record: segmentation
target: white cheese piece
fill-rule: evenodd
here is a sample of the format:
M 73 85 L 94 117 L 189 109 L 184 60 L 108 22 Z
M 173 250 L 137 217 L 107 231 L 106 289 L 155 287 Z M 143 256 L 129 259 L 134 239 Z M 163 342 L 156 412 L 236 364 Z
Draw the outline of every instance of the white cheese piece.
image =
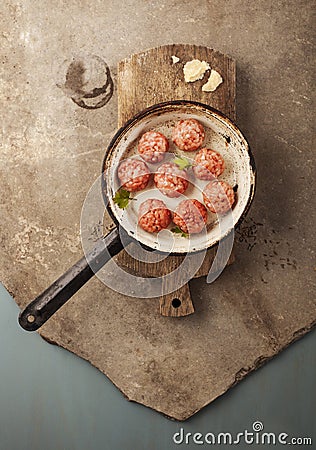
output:
M 205 61 L 201 61 L 197 59 L 189 61 L 185 64 L 183 70 L 184 74 L 184 78 L 186 82 L 193 82 L 202 79 L 206 71 L 206 70 L 211 69 L 210 68 L 209 64 Z
M 174 55 L 172 56 L 171 56 L 173 63 L 174 64 L 178 63 L 180 60 L 181 59 Z
M 202 87 L 202 91 L 208 92 L 212 92 L 216 90 L 219 85 L 223 82 L 223 80 L 220 74 L 216 71 L 212 69 L 208 80 Z

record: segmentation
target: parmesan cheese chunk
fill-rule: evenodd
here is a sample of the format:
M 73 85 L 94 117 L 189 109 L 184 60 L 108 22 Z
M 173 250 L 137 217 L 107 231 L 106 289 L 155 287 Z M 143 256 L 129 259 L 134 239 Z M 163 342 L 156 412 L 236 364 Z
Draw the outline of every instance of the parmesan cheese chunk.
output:
M 208 80 L 202 87 L 202 91 L 208 92 L 212 92 L 216 90 L 219 85 L 223 82 L 223 80 L 220 74 L 216 71 L 212 69 Z
M 193 82 L 202 79 L 206 71 L 206 70 L 211 69 L 210 68 L 209 64 L 205 61 L 201 61 L 197 59 L 189 61 L 185 64 L 183 69 L 185 82 Z
M 174 64 L 175 64 L 179 62 L 180 60 L 181 59 L 174 55 L 171 56 L 173 63 Z

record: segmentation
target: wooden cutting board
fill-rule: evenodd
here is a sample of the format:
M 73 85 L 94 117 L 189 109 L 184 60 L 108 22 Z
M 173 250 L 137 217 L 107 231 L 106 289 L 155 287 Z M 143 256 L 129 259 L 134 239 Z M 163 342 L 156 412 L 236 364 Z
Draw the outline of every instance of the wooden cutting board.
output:
M 221 111 L 234 121 L 236 117 L 236 65 L 234 60 L 228 56 L 204 46 L 174 44 L 159 47 L 135 54 L 130 57 L 119 62 L 117 87 L 118 93 L 118 123 L 119 127 L 136 114 L 148 106 L 162 102 L 181 99 L 198 101 L 209 105 Z M 184 256 L 169 256 L 160 263 L 156 264 L 148 264 L 143 256 L 143 261 L 138 261 L 123 250 L 117 259 L 120 265 L 130 271 L 144 277 L 159 277 L 172 271 L 182 263 Z M 193 59 L 206 60 L 210 66 L 221 74 L 223 82 L 215 92 L 203 92 L 201 88 L 208 78 L 209 70 L 202 79 L 192 83 L 184 82 L 183 69 L 184 64 Z M 194 309 L 188 284 L 169 294 L 160 297 L 160 311 L 162 315 L 171 316 L 183 316 L 193 313 Z M 208 274 L 216 253 L 217 247 L 207 251 L 203 263 L 194 278 L 201 277 Z M 178 63 L 173 63 L 172 56 L 176 56 L 180 59 Z M 227 264 L 232 264 L 234 258 L 232 254 Z

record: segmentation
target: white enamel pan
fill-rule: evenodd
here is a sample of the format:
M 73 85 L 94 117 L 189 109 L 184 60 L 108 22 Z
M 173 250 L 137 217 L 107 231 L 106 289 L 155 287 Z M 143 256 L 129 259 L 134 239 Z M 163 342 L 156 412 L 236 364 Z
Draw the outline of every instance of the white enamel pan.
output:
M 26 307 L 19 316 L 19 323 L 25 330 L 34 331 L 40 327 L 63 305 L 107 262 L 123 248 L 118 228 L 124 231 L 124 242 L 139 242 L 144 248 L 177 255 L 204 251 L 217 244 L 242 222 L 249 209 L 255 192 L 256 172 L 254 159 L 246 139 L 236 125 L 220 112 L 204 104 L 184 100 L 161 103 L 146 109 L 127 122 L 114 136 L 107 149 L 102 167 L 102 186 L 105 204 L 117 227 L 97 242 L 95 248 L 72 267 Z M 138 201 L 131 201 L 127 208 L 122 209 L 112 200 L 119 187 L 117 169 L 120 161 L 128 157 L 137 158 L 137 142 L 143 133 L 150 130 L 160 131 L 169 139 L 170 147 L 166 160 L 175 154 L 189 158 L 195 157 L 188 152 L 182 152 L 174 146 L 171 140 L 172 129 L 177 121 L 189 118 L 196 118 L 205 128 L 205 138 L 203 146 L 218 151 L 225 161 L 225 171 L 219 178 L 232 184 L 236 193 L 236 200 L 229 215 L 222 218 L 220 224 L 216 215 L 210 214 L 205 232 L 188 237 L 175 236 L 170 232 L 164 233 L 159 239 L 157 234 L 144 231 L 138 225 L 138 208 L 141 202 L 149 198 L 157 198 L 163 200 L 169 209 L 173 210 L 184 197 L 170 199 L 159 192 L 151 182 L 144 191 L 140 191 L 133 196 Z M 202 201 L 202 190 L 207 182 L 194 179 L 188 170 L 190 186 L 185 193 L 186 198 L 195 198 Z M 154 165 L 149 164 L 150 170 L 154 173 L 160 164 Z

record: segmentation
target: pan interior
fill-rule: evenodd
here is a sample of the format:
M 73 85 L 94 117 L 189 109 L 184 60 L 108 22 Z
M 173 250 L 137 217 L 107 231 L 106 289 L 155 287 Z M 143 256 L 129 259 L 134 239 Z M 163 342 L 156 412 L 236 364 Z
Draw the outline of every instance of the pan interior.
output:
M 140 119 L 132 121 L 117 138 L 109 150 L 105 165 L 106 188 L 110 206 L 119 223 L 129 234 L 148 247 L 164 252 L 184 253 L 203 250 L 214 245 L 232 229 L 240 219 L 252 196 L 255 179 L 251 165 L 248 144 L 236 126 L 219 114 L 197 105 L 187 104 L 162 106 L 150 112 Z M 232 209 L 232 214 L 227 214 L 219 219 L 215 214 L 208 212 L 208 221 L 205 230 L 188 238 L 172 232 L 173 224 L 159 233 L 149 233 L 141 229 L 138 225 L 138 209 L 140 204 L 147 199 L 152 198 L 162 199 L 170 210 L 174 211 L 179 202 L 186 198 L 195 198 L 203 203 L 202 190 L 208 182 L 196 179 L 191 169 L 187 170 L 191 182 L 185 194 L 177 198 L 169 198 L 156 189 L 152 179 L 146 189 L 131 194 L 135 200 L 131 201 L 126 209 L 122 210 L 114 203 L 113 198 L 120 186 L 117 174 L 119 162 L 128 157 L 141 159 L 137 153 L 137 143 L 143 133 L 150 130 L 160 131 L 168 138 L 170 146 L 169 153 L 161 163 L 148 165 L 153 174 L 161 164 L 174 158 L 174 154 L 194 159 L 196 152 L 182 152 L 173 143 L 171 139 L 172 131 L 177 121 L 189 118 L 195 118 L 204 126 L 206 135 L 203 146 L 218 151 L 225 160 L 225 170 L 218 180 L 223 180 L 228 182 L 237 189 L 236 195 L 237 199 Z

